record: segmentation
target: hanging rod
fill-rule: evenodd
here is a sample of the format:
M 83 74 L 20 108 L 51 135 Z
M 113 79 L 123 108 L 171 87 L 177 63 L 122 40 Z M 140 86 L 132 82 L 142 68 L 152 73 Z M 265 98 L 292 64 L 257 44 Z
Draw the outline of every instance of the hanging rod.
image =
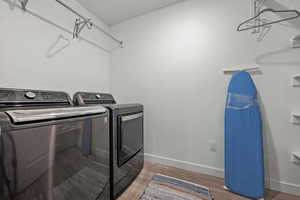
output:
M 88 22 L 91 20 L 87 18 L 86 18 L 73 9 L 72 8 L 61 1 L 60 0 L 56 0 L 56 2 L 57 2 L 64 7 L 79 17 L 85 21 L 90 23 L 90 25 L 94 27 L 105 34 L 107 36 L 116 42 L 122 47 L 123 47 L 123 41 L 118 40 L 118 39 L 109 33 L 99 26 L 98 26 L 95 24 L 91 22 Z

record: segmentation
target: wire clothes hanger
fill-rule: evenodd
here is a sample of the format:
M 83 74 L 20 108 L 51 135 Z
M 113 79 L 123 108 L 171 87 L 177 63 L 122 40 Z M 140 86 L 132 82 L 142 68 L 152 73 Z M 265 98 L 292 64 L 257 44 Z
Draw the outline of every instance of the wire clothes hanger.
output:
M 239 25 L 237 29 L 239 31 L 244 31 L 252 29 L 257 29 L 255 28 L 263 27 L 268 25 L 272 25 L 273 24 L 282 22 L 291 20 L 300 17 L 300 12 L 297 10 L 275 10 L 271 8 L 266 8 L 268 9 L 264 9 L 261 11 L 255 16 L 247 20 Z M 293 13 L 296 15 L 291 17 L 281 19 L 274 21 L 269 22 L 265 22 L 261 24 L 243 28 L 243 26 L 254 20 L 258 18 L 264 13 L 267 13 L 265 12 L 282 13 Z

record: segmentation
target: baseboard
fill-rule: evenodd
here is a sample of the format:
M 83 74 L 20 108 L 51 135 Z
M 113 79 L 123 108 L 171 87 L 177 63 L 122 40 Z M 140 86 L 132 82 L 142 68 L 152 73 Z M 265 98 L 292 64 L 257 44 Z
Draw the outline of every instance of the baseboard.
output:
M 179 168 L 188 170 L 205 174 L 209 175 L 223 178 L 224 176 L 224 170 L 222 169 L 212 167 L 204 165 L 202 165 L 190 162 L 182 161 L 170 158 L 163 157 L 145 153 L 145 159 L 151 162 L 151 161 L 154 162 L 171 166 Z
M 212 167 L 211 166 L 203 165 L 195 163 L 184 161 L 174 159 L 155 155 L 151 154 L 145 153 L 145 159 L 151 162 L 154 162 L 175 167 L 179 168 L 196 172 L 205 174 L 222 178 L 224 177 L 224 169 Z M 272 190 L 300 196 L 300 185 L 280 181 L 273 179 L 268 180 L 270 181 L 266 181 L 269 183 L 268 187 Z
M 286 182 L 280 181 L 274 179 L 270 179 L 269 184 L 270 184 L 269 188 L 273 190 L 282 192 L 295 195 L 300 196 L 300 185 Z

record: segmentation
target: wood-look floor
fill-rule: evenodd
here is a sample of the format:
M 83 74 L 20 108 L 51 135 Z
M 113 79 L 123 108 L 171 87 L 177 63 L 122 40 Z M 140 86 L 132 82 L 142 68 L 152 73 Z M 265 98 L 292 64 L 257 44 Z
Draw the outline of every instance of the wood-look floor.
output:
M 214 200 L 249 200 L 248 198 L 242 197 L 232 193 L 228 192 L 223 189 L 223 179 L 189 171 L 184 170 L 149 162 L 145 162 L 145 166 L 141 173 L 134 183 L 130 186 L 118 200 L 138 200 L 144 190 L 145 186 L 147 186 L 150 181 L 152 176 L 159 173 L 165 175 L 185 180 L 193 182 L 204 186 L 209 187 L 212 193 Z M 267 195 L 265 200 L 300 200 L 300 197 L 282 193 L 273 191 L 267 191 Z

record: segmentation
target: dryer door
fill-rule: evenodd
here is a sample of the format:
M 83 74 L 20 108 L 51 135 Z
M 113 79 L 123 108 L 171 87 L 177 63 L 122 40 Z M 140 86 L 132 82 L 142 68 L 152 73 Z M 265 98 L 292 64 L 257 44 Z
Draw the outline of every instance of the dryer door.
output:
M 118 116 L 118 162 L 119 168 L 143 148 L 143 112 L 138 113 L 121 115 Z

